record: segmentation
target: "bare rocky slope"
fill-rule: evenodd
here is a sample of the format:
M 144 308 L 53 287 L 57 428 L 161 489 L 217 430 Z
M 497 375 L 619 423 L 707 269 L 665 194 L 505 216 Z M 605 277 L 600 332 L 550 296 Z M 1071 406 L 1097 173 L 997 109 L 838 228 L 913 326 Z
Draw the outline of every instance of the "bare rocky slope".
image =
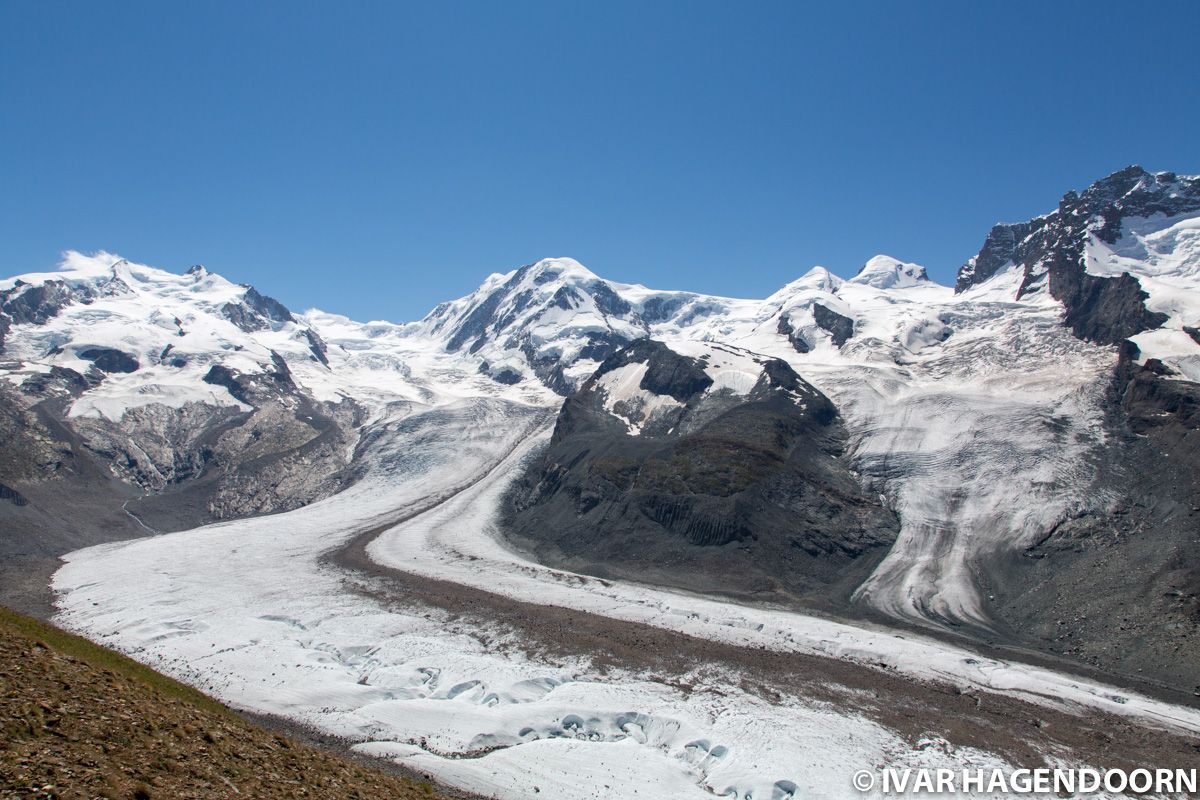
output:
M 691 358 L 662 343 L 643 338 L 610 356 L 582 388 L 564 402 L 550 445 L 511 492 L 507 522 L 511 538 L 542 561 L 604 577 L 627 577 L 699 591 L 777 601 L 801 596 L 833 604 L 844 603 L 894 540 L 898 526 L 895 516 L 862 490 L 846 459 L 846 432 L 833 404 L 780 359 L 763 359 L 718 346 Z M 742 360 L 753 383 L 745 395 L 715 387 L 709 372 L 722 357 Z M 613 399 L 621 390 L 605 378 L 633 368 L 640 377 L 635 395 Z M 631 407 L 636 401 L 674 400 L 657 413 Z M 634 415 L 641 435 L 629 435 L 628 427 L 613 411 Z
M 986 585 L 995 598 L 995 615 L 1004 624 L 1003 638 L 1027 647 L 1063 655 L 1101 669 L 1144 679 L 1200 695 L 1200 499 L 1200 386 L 1171 378 L 1159 362 L 1134 363 L 1135 347 L 1126 346 L 1114 375 L 1107 422 L 1110 440 L 1095 456 L 1094 482 L 1087 491 L 1107 499 L 1103 505 L 1064 520 L 1028 547 L 984 565 Z
M 219 703 L 140 664 L 34 620 L 0 609 L 0 778 L 0 798 L 148 800 L 175 798 L 320 798 L 333 797 L 410 800 L 445 796 L 430 784 L 399 777 L 360 762 L 334 756 L 253 725 Z

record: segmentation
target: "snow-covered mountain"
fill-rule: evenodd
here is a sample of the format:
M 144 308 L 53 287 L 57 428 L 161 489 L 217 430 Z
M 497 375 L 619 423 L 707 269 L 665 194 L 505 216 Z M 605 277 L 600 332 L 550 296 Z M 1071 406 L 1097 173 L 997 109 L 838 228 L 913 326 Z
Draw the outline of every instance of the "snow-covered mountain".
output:
M 58 270 L 0 280 L 0 393 L 5 407 L 2 490 L 17 500 L 2 506 L 33 533 L 9 536 L 9 550 L 35 538 L 53 552 L 61 526 L 45 514 L 64 490 L 118 497 L 106 537 L 294 508 L 340 492 L 360 479 L 362 454 L 404 414 L 477 397 L 543 408 L 577 409 L 586 397 L 592 421 L 609 418 L 604 435 L 617 443 L 692 435 L 725 414 L 741 414 L 740 434 L 796 415 L 758 415 L 776 370 L 786 368 L 808 389 L 774 397 L 803 413 L 810 389 L 835 409 L 838 429 L 827 476 L 859 511 L 827 525 L 830 542 L 871 542 L 840 551 L 878 554 L 844 594 L 843 613 L 868 608 L 908 622 L 1001 631 L 1019 626 L 1026 644 L 1055 649 L 1050 607 L 1073 610 L 1128 592 L 1071 598 L 1087 578 L 1119 584 L 1111 555 L 1090 549 L 1109 536 L 1146 561 L 1155 588 L 1196 598 L 1182 547 L 1194 505 L 1196 385 L 1200 371 L 1200 180 L 1130 167 L 1064 198 L 1055 211 L 1025 223 L 996 225 L 950 288 L 931 281 L 921 266 L 877 255 L 848 280 L 817 266 L 765 299 L 734 299 L 609 282 L 569 258 L 546 259 L 488 279 L 474 292 L 409 323 L 359 322 L 318 310 L 294 313 L 266 295 L 195 267 L 180 276 L 109 255 L 68 253 Z M 649 506 L 636 481 L 602 500 L 623 508 L 707 508 L 695 490 L 655 488 Z M 637 348 L 648 338 L 699 369 L 695 391 L 683 391 Z M 645 536 L 668 536 L 692 514 L 648 512 Z M 898 530 L 864 538 L 859 528 L 864 519 L 898 519 Z M 1160 476 L 1150 500 L 1128 487 Z M 603 467 L 579 449 L 575 473 Z M 1086 642 L 1078 657 L 1113 659 Z M 1193 598 L 1167 611 L 1186 620 Z M 1153 524 L 1157 539 L 1125 535 Z M 1163 667 L 1166 681 L 1186 667 Z
M 667 325 L 690 326 L 707 317 L 725 312 L 738 301 L 681 292 L 663 292 L 603 280 L 569 257 L 543 260 L 503 275 L 491 275 L 478 290 L 464 298 L 438 306 L 414 328 L 419 334 L 444 343 L 445 350 L 478 360 L 480 370 L 503 384 L 534 377 L 562 394 L 576 389 L 604 359 L 628 342 L 645 337 Z
M 996 225 L 950 287 L 931 282 L 922 266 L 879 255 L 847 279 L 816 266 L 765 299 L 728 298 L 609 282 L 568 258 L 549 258 L 488 279 L 474 292 L 409 323 L 359 322 L 317 309 L 301 313 L 197 266 L 179 275 L 109 255 L 68 253 L 58 270 L 0 280 L 0 601 L 61 609 L 60 623 L 117 645 L 244 708 L 293 717 L 475 791 L 520 798 L 592 786 L 599 796 L 796 797 L 825 790 L 850 764 L 895 763 L 960 767 L 1040 754 L 1087 764 L 1101 738 L 1087 718 L 1150 720 L 1124 740 L 1164 753 L 1200 728 L 1193 711 L 1018 662 L 1030 653 L 1189 698 L 1200 670 L 1200 567 L 1195 550 L 1200 478 L 1200 180 L 1130 167 L 1064 198 L 1056 210 L 1028 222 Z M 1012 660 L 949 646 L 945 633 L 1018 652 Z M 982 750 L 930 735 L 982 731 Z

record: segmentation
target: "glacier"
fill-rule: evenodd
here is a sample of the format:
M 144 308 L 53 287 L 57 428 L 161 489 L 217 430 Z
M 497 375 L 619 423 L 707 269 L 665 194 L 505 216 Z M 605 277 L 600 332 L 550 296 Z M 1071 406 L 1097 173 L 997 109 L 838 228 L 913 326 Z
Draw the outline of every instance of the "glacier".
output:
M 232 383 L 207 380 L 217 366 L 266 380 L 286 373 L 297 388 L 280 402 L 358 408 L 343 457 L 356 470 L 348 486 L 301 508 L 73 551 L 53 577 L 59 622 L 246 709 L 294 720 L 467 790 L 513 799 L 549 793 L 602 797 L 854 797 L 846 776 L 858 766 L 1013 766 L 1013 753 L 910 735 L 880 718 L 876 701 L 836 677 L 767 691 L 742 674 L 682 662 L 671 674 L 635 662 L 607 667 L 595 652 L 554 653 L 480 604 L 472 613 L 449 609 L 387 583 L 387 574 L 551 614 L 566 611 L 753 653 L 812 658 L 984 703 L 1011 702 L 1058 720 L 1112 719 L 1185 740 L 1200 734 L 1200 711 L 1046 666 L 978 652 L 963 632 L 985 639 L 996 629 L 978 564 L 1036 544 L 1064 521 L 1105 510 L 1114 498 L 1092 488 L 1106 439 L 1106 397 L 1121 356 L 1118 346 L 1073 335 L 1062 302 L 1042 287 L 1043 265 L 971 260 L 957 290 L 932 282 L 919 265 L 879 255 L 848 280 L 817 266 L 766 299 L 728 298 L 608 282 L 570 258 L 549 258 L 487 279 L 478 290 L 411 323 L 359 322 L 325 311 L 279 312 L 259 294 L 197 267 L 180 276 L 110 255 L 69 253 L 58 271 L 0 280 L 6 302 L 54 285 L 71 298 L 44 319 L 20 319 L 6 332 L 0 380 L 13 387 L 66 370 L 95 377 L 96 352 L 119 351 L 139 366 L 94 378 L 69 398 L 68 417 L 82 425 L 122 427 L 147 414 L 237 414 L 250 408 Z M 851 435 L 847 458 L 865 486 L 901 519 L 896 544 L 853 595 L 864 617 L 843 620 L 801 609 L 747 604 L 545 567 L 510 548 L 496 522 L 506 489 L 549 438 L 557 406 L 622 345 L 647 336 L 705 362 L 716 391 L 746 394 L 764 358 L 780 359 L 835 402 Z M 1200 213 L 1124 216 L 1113 236 L 1097 217 L 1082 240 L 1082 267 L 1094 277 L 1133 276 L 1164 325 L 1133 335 L 1137 365 L 1158 361 L 1181 382 L 1199 382 Z M 634 435 L 676 401 L 640 388 L 645 365 L 628 365 L 598 378 L 610 412 Z M 337 556 L 356 543 L 381 574 L 346 568 Z M 1018 224 L 996 236 L 1007 247 L 1024 247 L 1036 236 Z M 1077 764 L 1079 755 L 1051 747 L 1043 756 Z

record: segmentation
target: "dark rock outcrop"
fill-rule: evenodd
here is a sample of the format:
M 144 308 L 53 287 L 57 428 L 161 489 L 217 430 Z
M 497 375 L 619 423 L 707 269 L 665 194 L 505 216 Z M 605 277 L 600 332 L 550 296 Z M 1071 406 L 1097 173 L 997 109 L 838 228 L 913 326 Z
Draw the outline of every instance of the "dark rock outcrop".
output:
M 58 280 L 48 280 L 38 285 L 30 285 L 18 280 L 12 289 L 0 292 L 0 309 L 16 324 L 32 324 L 39 325 L 58 315 L 62 308 L 75 301 L 87 302 L 91 299 L 90 295 L 73 291 L 65 282 Z
M 589 334 L 587 343 L 580 351 L 578 358 L 599 361 L 603 361 L 629 342 L 627 338 L 614 332 L 596 332 Z
M 18 491 L 0 483 L 0 501 L 6 501 L 18 507 L 28 505 L 26 498 Z
M 595 374 L 597 378 L 621 367 L 637 363 L 647 363 L 647 369 L 639 384 L 639 388 L 683 402 L 700 393 L 712 385 L 712 379 L 708 376 L 700 360 L 678 354 L 662 343 L 647 338 L 634 342 L 605 360 L 598 368 Z
M 306 328 L 304 334 L 308 342 L 310 351 L 315 360 L 327 367 L 329 366 L 329 362 L 327 354 L 328 350 L 327 345 L 319 335 L 310 328 Z
M 786 314 L 781 314 L 778 321 L 777 332 L 787 337 L 788 341 L 797 352 L 802 353 L 806 353 L 810 352 L 812 348 L 804 338 L 796 331 L 794 327 L 787 318 Z
M 254 313 L 243 304 L 239 303 L 226 303 L 221 309 L 222 315 L 240 329 L 249 332 L 265 329 L 267 326 L 260 317 Z
M 588 287 L 591 296 L 602 313 L 612 316 L 622 316 L 630 313 L 632 306 L 617 294 L 603 281 L 598 280 L 592 282 Z
M 92 362 L 97 369 L 107 373 L 131 373 L 137 371 L 140 366 L 138 359 L 134 356 L 113 348 L 93 347 L 78 351 L 77 355 L 81 358 Z
M 297 389 L 285 360 L 276 353 L 272 352 L 273 369 L 263 372 L 243 373 L 220 364 L 213 365 L 205 375 L 203 382 L 225 387 L 233 397 L 242 402 L 256 407 L 290 394 L 297 394 Z
M 1060 249 L 1050 255 L 1047 267 L 1050 293 L 1062 302 L 1066 311 L 1064 322 L 1077 337 L 1098 343 L 1115 345 L 1141 332 L 1161 327 L 1169 318 L 1166 314 L 1149 311 L 1144 304 L 1149 295 L 1143 290 L 1137 279 L 1126 273 L 1114 278 L 1094 276 L 1086 273 L 1081 265 Z M 1022 293 L 1027 289 L 1023 284 Z
M 493 380 L 503 385 L 514 385 L 520 382 L 522 376 L 510 368 L 504 367 L 498 370 L 494 370 L 491 364 L 484 360 L 479 366 L 478 371 L 481 374 L 485 374 Z
M 766 599 L 797 599 L 823 605 L 841 603 L 878 561 L 899 530 L 895 516 L 864 493 L 842 457 L 846 434 L 833 404 L 782 361 L 762 358 L 760 381 L 747 396 L 711 391 L 703 360 L 677 354 L 659 342 L 638 339 L 605 361 L 581 390 L 565 399 L 549 448 L 531 464 L 507 498 L 505 528 L 512 541 L 545 562 L 602 576 L 624 576 L 704 591 Z M 641 436 L 628 435 L 624 424 L 607 411 L 600 378 L 630 363 L 647 365 L 639 388 L 681 403 L 667 423 L 645 427 Z
M 272 323 L 281 324 L 295 321 L 290 311 L 279 301 L 261 294 L 251 286 L 246 286 L 246 292 L 238 303 L 226 303 L 221 309 L 223 316 L 242 330 L 248 332 L 265 330 L 273 327 Z
M 86 375 L 69 368 L 55 365 L 50 367 L 49 372 L 32 375 L 21 384 L 21 391 L 32 396 L 47 396 L 60 393 L 76 397 L 88 389 L 100 384 L 105 375 L 97 369 L 90 369 Z
M 461 349 L 465 343 L 472 340 L 478 345 L 482 344 L 485 333 L 494 320 L 494 315 L 504 297 L 502 291 L 495 291 L 469 313 L 446 344 L 447 350 L 452 352 Z
M 815 322 L 820 327 L 828 332 L 834 345 L 841 348 L 853 335 L 854 325 L 853 320 L 834 311 L 819 303 L 814 303 L 812 308 Z
M 985 282 L 1003 269 L 1013 264 L 1022 263 L 1027 255 L 1026 238 L 1041 222 L 1041 218 L 1030 222 L 995 225 L 988 234 L 978 255 L 958 270 L 955 291 L 960 293 L 971 286 Z
M 246 286 L 246 291 L 243 297 L 243 302 L 260 315 L 269 320 L 280 323 L 293 322 L 294 319 L 289 309 L 277 300 L 261 294 L 251 286 Z
M 1139 366 L 1137 347 L 1124 342 L 1111 388 L 1106 447 L 1096 454 L 1093 484 L 1077 490 L 1082 498 L 1095 498 L 1024 551 L 986 565 L 985 587 L 995 597 L 995 611 L 1021 645 L 1047 651 L 1114 673 L 1194 692 L 1200 690 L 1200 564 L 1195 543 L 1200 526 L 1200 385 L 1177 379 L 1152 358 Z
M 1104 277 L 1087 274 L 1084 263 L 1085 247 L 1091 235 L 1112 245 L 1121 235 L 1123 220 L 1160 214 L 1176 215 L 1200 210 L 1200 179 L 1179 177 L 1167 171 L 1153 174 L 1133 165 L 1092 184 L 1083 193 L 1067 192 L 1056 211 L 1028 222 L 993 227 L 979 254 L 960 269 L 955 290 L 959 292 L 985 281 L 1010 264 L 1024 270 L 1018 297 L 1045 289 L 1066 308 L 1065 322 L 1077 337 L 1113 346 L 1138 333 L 1160 327 L 1168 318 L 1145 307 L 1146 295 L 1133 276 Z

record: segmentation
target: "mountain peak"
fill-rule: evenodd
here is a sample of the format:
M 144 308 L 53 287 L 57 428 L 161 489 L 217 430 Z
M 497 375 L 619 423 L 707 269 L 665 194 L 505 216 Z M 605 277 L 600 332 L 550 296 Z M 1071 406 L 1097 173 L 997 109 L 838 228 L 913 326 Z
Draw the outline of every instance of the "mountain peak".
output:
M 778 302 L 794 295 L 799 291 L 816 290 L 827 292 L 835 292 L 845 281 L 822 266 L 814 266 L 806 273 L 782 287 L 770 296 L 766 302 Z
M 906 288 L 929 283 L 925 268 L 917 264 L 904 262 L 886 255 L 880 254 L 869 259 L 854 277 L 847 282 L 872 286 L 879 289 Z
M 1110 245 L 1122 237 L 1124 221 L 1161 215 L 1168 218 L 1200 211 L 1200 177 L 1178 175 L 1172 172 L 1149 172 L 1137 164 L 1128 166 L 1094 182 L 1082 191 L 1069 191 L 1062 197 L 1056 210 L 1025 222 L 997 225 L 989 232 L 979 253 L 960 268 L 955 290 L 961 292 L 1015 266 L 1026 270 L 1021 292 L 1036 284 L 1032 271 L 1037 261 L 1061 239 L 1073 249 L 1068 261 L 1079 258 L 1088 237 L 1093 236 Z
M 598 276 L 575 259 L 567 257 L 554 257 L 541 259 L 518 270 L 516 274 L 531 277 L 536 285 L 540 285 L 561 278 L 574 282 L 599 280 Z

